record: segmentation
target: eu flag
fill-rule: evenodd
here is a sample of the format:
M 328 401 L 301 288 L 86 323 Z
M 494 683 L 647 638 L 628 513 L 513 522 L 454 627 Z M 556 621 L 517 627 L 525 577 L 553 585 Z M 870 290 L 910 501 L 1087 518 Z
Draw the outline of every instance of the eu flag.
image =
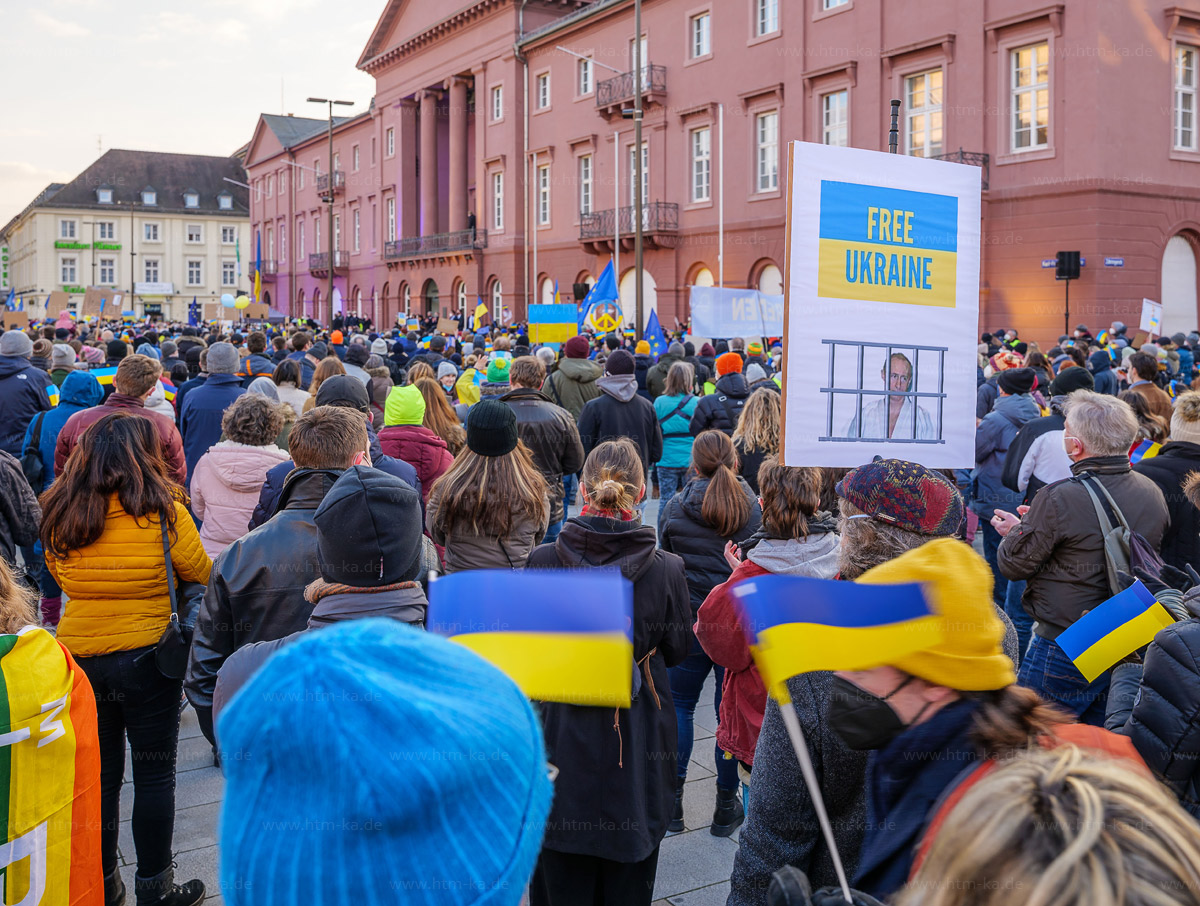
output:
M 645 338 L 650 346 L 651 354 L 658 358 L 666 352 L 667 346 L 664 333 L 657 316 L 656 310 L 652 309 L 646 326 Z

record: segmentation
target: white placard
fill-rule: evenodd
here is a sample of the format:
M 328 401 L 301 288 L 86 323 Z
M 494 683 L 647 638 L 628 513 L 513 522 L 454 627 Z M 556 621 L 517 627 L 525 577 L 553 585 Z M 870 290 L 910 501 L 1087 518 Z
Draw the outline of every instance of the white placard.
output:
M 1163 308 L 1162 304 L 1144 297 L 1142 304 L 1142 309 L 1139 329 L 1152 334 L 1155 338 L 1161 335 L 1162 317 Z
M 918 462 L 933 468 L 968 468 L 974 465 L 975 404 L 980 242 L 980 169 L 969 165 L 794 141 L 790 146 L 785 297 L 783 462 L 790 466 L 853 467 L 869 461 L 876 455 Z

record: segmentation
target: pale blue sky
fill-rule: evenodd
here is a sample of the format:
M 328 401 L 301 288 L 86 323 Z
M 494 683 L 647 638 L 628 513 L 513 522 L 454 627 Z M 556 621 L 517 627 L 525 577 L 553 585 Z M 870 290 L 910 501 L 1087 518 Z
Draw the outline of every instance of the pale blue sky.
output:
M 44 0 L 35 9 L 13 0 L 0 0 L 0 54 L 7 80 L 0 108 L 0 228 L 50 182 L 70 180 L 96 159 L 99 147 L 228 155 L 250 139 L 259 112 L 281 113 L 281 78 L 283 82 L 283 112 L 320 117 L 325 109 L 304 101 L 309 95 L 354 100 L 361 111 L 370 100 L 375 80 L 353 68 L 384 6 L 384 0 L 206 0 L 194 3 L 135 0 Z

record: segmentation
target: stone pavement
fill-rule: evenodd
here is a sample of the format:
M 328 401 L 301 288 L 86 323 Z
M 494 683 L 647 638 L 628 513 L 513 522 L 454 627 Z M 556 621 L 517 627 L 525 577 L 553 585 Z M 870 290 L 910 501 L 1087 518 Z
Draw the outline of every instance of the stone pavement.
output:
M 685 832 L 667 836 L 660 849 L 654 906 L 724 906 L 740 830 L 728 839 L 713 837 L 708 829 L 715 803 L 713 739 L 716 724 L 713 706 L 714 680 L 711 674 L 700 698 L 695 717 L 693 757 L 685 790 Z M 210 746 L 201 734 L 190 705 L 183 712 L 179 745 L 174 842 L 177 881 L 200 878 L 209 890 L 204 906 L 220 906 L 223 902 L 218 881 L 217 823 L 225 786 L 220 770 L 213 765 Z M 130 821 L 133 799 L 132 774 L 127 752 L 125 781 L 122 791 L 120 843 L 122 874 L 129 892 L 127 902 L 132 903 L 135 860 Z M 659 501 L 648 501 L 646 522 L 655 525 Z

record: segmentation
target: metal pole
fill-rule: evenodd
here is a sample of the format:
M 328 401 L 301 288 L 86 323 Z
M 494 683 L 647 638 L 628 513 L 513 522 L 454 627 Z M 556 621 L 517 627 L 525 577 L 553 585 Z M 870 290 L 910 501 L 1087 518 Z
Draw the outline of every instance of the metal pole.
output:
M 1069 288 L 1070 280 L 1069 278 L 1065 280 L 1065 303 L 1064 326 L 1064 334 L 1070 335 L 1070 319 L 1069 296 Z
M 642 118 L 643 114 L 642 103 L 641 12 L 641 0 L 635 0 L 634 77 L 635 96 L 634 101 L 634 117 L 635 137 L 634 141 L 635 173 L 634 201 L 635 231 L 635 307 L 636 311 L 635 340 L 640 341 L 643 335 L 643 204 Z
M 620 221 L 619 217 L 620 205 L 620 182 L 619 178 L 620 168 L 620 161 L 619 130 L 614 133 L 614 264 L 614 276 L 618 285 L 618 302 L 619 298 L 620 266 L 619 262 L 620 254 Z
M 532 272 L 534 283 L 534 292 L 531 298 L 533 304 L 541 304 L 538 265 L 538 226 L 540 218 L 540 189 L 538 167 L 538 152 L 534 151 L 532 156 L 533 188 L 533 215 L 531 223 L 532 227 Z
M 718 195 L 718 286 L 724 288 L 724 108 L 722 102 L 718 107 Z
M 335 178 L 333 166 L 333 121 L 332 110 L 333 102 L 331 99 L 328 103 L 328 147 L 329 161 L 328 190 L 329 194 L 328 225 L 328 300 L 331 324 L 333 317 L 334 263 L 334 188 Z
M 130 201 L 130 221 L 131 231 L 130 244 L 131 266 L 130 270 L 131 274 L 130 310 L 135 310 L 136 292 L 136 277 L 135 273 L 136 267 L 135 247 L 134 243 L 135 237 L 134 208 L 135 201 Z
M 891 122 L 889 134 L 889 151 L 894 154 L 898 152 L 898 140 L 899 128 L 898 124 L 901 101 L 897 99 L 892 99 L 890 103 L 891 107 Z

